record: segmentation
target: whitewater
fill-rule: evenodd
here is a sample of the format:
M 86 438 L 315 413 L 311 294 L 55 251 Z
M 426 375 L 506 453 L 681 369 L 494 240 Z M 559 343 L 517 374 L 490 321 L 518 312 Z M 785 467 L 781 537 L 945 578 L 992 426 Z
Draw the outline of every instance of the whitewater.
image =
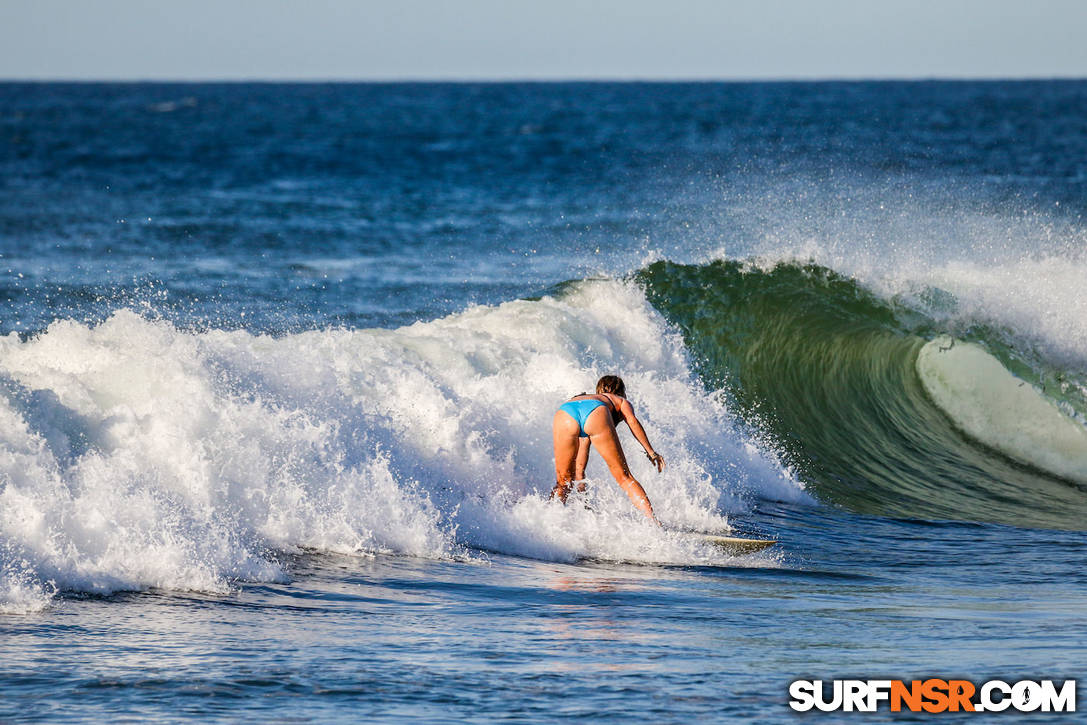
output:
M 746 434 L 720 398 L 702 389 L 689 371 L 682 343 L 629 282 L 597 281 L 582 284 L 561 298 L 508 302 L 394 330 L 322 330 L 277 337 L 241 331 L 190 333 L 123 309 L 95 327 L 60 320 L 27 341 L 13 332 L 2 343 L 4 456 L 3 516 L 5 609 L 43 606 L 56 590 L 101 593 L 150 587 L 223 592 L 235 581 L 284 581 L 288 577 L 276 552 L 306 550 L 353 554 L 394 553 L 435 558 L 474 557 L 493 551 L 558 561 L 588 558 L 653 562 L 720 563 L 726 558 L 709 547 L 640 523 L 606 479 L 596 476 L 585 504 L 601 513 L 548 503 L 553 466 L 546 423 L 554 406 L 608 371 L 623 370 L 638 410 L 655 430 L 667 431 L 669 471 L 659 477 L 635 457 L 632 470 L 651 484 L 659 516 L 670 530 L 728 531 L 727 513 L 743 510 L 754 497 L 804 501 L 803 486 Z

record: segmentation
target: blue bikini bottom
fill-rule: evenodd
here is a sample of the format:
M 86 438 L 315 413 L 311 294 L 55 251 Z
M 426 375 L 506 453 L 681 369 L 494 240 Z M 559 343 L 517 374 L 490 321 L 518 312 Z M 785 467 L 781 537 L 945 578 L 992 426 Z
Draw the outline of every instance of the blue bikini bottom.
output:
M 567 413 L 578 422 L 579 428 L 579 437 L 589 437 L 583 428 L 587 417 L 597 408 L 606 404 L 602 401 L 594 399 L 584 399 L 582 400 L 570 401 L 561 405 L 559 409 Z

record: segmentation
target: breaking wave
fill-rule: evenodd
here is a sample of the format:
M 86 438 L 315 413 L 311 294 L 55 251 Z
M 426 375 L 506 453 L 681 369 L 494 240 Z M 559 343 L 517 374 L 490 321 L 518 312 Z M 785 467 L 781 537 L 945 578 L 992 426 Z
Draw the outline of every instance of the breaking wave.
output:
M 658 261 L 637 274 L 652 302 L 682 332 L 697 369 L 710 388 L 725 387 L 744 414 L 770 432 L 820 497 L 857 511 L 911 517 L 1000 522 L 1039 527 L 1082 529 L 1087 506 L 1087 329 L 1076 303 L 1083 268 L 1065 260 L 1021 262 L 1012 269 L 947 266 L 912 279 L 861 279 L 809 261 L 781 260 L 721 260 L 693 266 Z
M 458 314 L 393 330 L 318 330 L 276 337 L 240 331 L 189 331 L 121 309 L 96 326 L 61 319 L 33 337 L 0 337 L 0 602 L 7 612 L 45 607 L 57 591 L 98 594 L 155 587 L 223 592 L 237 581 L 281 581 L 290 575 L 283 556 L 302 549 L 365 555 L 383 553 L 440 558 L 481 557 L 488 551 L 565 561 L 588 558 L 658 562 L 720 562 L 728 557 L 683 537 L 674 530 L 728 530 L 727 514 L 745 510 L 758 498 L 804 500 L 802 486 L 691 372 L 683 342 L 631 281 L 578 282 L 555 296 L 468 309 Z M 641 456 L 629 456 L 668 531 L 652 530 L 609 480 L 601 462 L 589 464 L 590 491 L 567 507 L 546 500 L 554 480 L 549 421 L 558 404 L 609 371 L 624 374 L 632 400 L 670 466 L 659 476 Z

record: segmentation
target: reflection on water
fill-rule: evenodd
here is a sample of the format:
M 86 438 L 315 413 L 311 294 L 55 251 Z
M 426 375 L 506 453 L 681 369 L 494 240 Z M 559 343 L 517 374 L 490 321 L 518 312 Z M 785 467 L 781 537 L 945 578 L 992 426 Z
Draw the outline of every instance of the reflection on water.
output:
M 848 515 L 827 509 L 777 507 L 766 511 L 756 524 L 781 532 L 789 566 L 765 569 L 561 564 L 498 556 L 470 562 L 307 554 L 285 559 L 292 582 L 243 586 L 225 595 L 162 592 L 62 599 L 51 611 L 0 619 L 2 647 L 0 721 L 52 717 L 97 720 L 126 713 L 134 717 L 264 720 L 271 716 L 331 721 L 373 717 L 411 717 L 431 720 L 520 716 L 549 719 L 564 714 L 649 720 L 738 716 L 753 709 L 786 717 L 783 692 L 795 677 L 963 674 L 971 678 L 1072 677 L 1087 658 L 1087 612 L 1083 576 L 1056 576 L 1071 570 L 1083 551 L 1075 532 L 1035 532 L 997 527 L 922 524 Z M 849 517 L 850 536 L 840 536 L 843 517 Z
M 542 622 L 542 627 L 548 634 L 557 650 L 552 669 L 557 673 L 647 671 L 658 668 L 652 657 L 628 662 L 616 661 L 617 647 L 625 645 L 648 646 L 663 636 L 650 630 L 647 619 L 634 615 L 616 616 L 615 607 L 608 605 L 614 598 L 603 602 L 590 599 L 581 604 L 557 604 Z M 581 576 L 561 575 L 554 578 L 549 585 L 553 590 L 590 594 L 613 594 L 644 591 L 646 587 L 643 583 L 609 576 Z M 562 657 L 570 648 L 578 656 Z

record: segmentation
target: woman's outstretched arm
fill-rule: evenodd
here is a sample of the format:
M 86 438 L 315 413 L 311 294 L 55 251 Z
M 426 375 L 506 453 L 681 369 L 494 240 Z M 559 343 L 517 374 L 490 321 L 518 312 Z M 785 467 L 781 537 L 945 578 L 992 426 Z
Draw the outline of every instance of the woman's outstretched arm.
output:
M 644 449 L 649 460 L 654 463 L 659 472 L 663 471 L 665 464 L 663 457 L 655 451 L 648 439 L 646 432 L 635 414 L 632 406 L 628 400 L 623 399 L 620 411 L 637 441 L 641 444 Z

